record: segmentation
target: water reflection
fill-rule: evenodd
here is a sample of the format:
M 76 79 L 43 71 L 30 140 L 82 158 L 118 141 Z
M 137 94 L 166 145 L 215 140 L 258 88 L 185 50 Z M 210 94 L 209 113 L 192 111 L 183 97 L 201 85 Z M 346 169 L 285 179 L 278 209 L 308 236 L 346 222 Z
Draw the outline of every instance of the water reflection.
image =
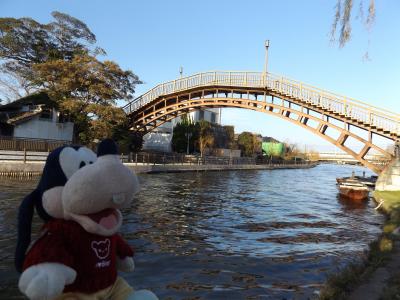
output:
M 372 201 L 357 205 L 344 202 L 337 197 L 336 177 L 350 175 L 351 171 L 362 172 L 360 167 L 322 165 L 313 169 L 303 170 L 249 171 L 141 175 L 142 190 L 131 207 L 123 211 L 124 217 L 123 234 L 136 249 L 136 272 L 124 276 L 136 288 L 146 287 L 153 290 L 163 299 L 242 299 L 248 297 L 272 299 L 305 299 L 313 295 L 328 274 L 361 254 L 368 244 L 379 232 L 384 218 L 373 209 Z M 16 289 L 16 273 L 6 271 L 12 269 L 12 257 L 15 237 L 16 207 L 23 196 L 34 187 L 34 183 L 15 183 L 1 182 L 0 197 L 0 247 L 1 265 L 0 284 L 8 296 L 20 297 Z M 36 219 L 36 229 L 41 223 Z

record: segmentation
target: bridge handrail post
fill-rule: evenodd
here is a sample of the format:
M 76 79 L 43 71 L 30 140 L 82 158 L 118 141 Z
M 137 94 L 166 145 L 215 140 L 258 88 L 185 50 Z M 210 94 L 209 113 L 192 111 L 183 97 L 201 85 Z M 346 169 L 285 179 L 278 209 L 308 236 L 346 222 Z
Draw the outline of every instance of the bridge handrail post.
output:
M 244 86 L 248 86 L 247 85 L 248 77 L 247 79 L 248 75 L 248 72 L 245 72 L 245 75 Z
M 302 93 L 303 89 L 303 83 L 300 83 L 300 89 L 299 93 L 300 91 L 299 98 L 302 99 L 303 99 Z
M 372 117 L 372 111 L 370 110 L 368 110 L 368 124 L 369 122 L 372 126 L 372 120 L 373 122 Z
M 204 85 L 202 83 L 203 79 L 202 81 L 203 77 L 202 74 L 203 76 L 202 72 L 200 75 L 199 84 L 200 86 Z
M 229 72 L 229 84 L 231 87 L 231 72 Z
M 216 81 L 217 75 L 216 77 L 216 72 L 214 72 L 214 79 L 213 80 L 216 85 Z

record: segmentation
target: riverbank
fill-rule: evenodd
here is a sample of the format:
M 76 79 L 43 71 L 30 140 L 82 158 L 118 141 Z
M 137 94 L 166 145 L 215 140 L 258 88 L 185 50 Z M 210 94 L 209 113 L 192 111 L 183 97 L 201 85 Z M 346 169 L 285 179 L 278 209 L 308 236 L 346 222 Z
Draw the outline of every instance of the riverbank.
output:
M 387 219 L 383 227 L 382 233 L 378 240 L 370 244 L 370 248 L 367 254 L 361 263 L 350 265 L 339 273 L 329 277 L 325 286 L 321 291 L 320 299 L 326 300 L 330 299 L 369 300 L 379 300 L 400 299 L 400 195 L 400 191 L 390 191 L 386 192 L 374 191 L 373 196 L 380 210 L 387 215 Z
M 123 163 L 128 167 L 138 173 L 165 173 L 188 172 L 222 171 L 235 170 L 262 170 L 285 169 L 306 169 L 314 167 L 319 163 L 295 164 L 267 164 L 263 165 L 245 164 L 234 164 L 230 165 L 212 164 L 191 164 L 187 163 L 177 164 L 161 164 Z M 32 162 L 0 161 L 0 177 L 25 178 L 39 176 L 41 175 L 45 162 Z

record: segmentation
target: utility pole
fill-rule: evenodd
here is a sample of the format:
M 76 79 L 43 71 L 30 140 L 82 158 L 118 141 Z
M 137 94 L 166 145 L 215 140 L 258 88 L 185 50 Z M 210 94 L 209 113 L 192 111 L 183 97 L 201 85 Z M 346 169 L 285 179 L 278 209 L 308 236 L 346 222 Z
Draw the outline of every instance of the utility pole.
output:
M 187 155 L 189 155 L 189 144 L 190 138 L 192 135 L 192 133 L 187 131 L 186 133 L 187 139 Z

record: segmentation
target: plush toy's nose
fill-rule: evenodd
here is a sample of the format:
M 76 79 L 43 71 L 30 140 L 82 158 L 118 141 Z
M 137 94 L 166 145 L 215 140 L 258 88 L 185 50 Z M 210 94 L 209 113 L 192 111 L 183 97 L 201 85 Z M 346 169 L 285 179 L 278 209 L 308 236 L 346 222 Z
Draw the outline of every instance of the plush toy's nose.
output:
M 102 140 L 98 146 L 97 155 L 99 157 L 105 155 L 111 154 L 112 155 L 117 155 L 118 153 L 118 148 L 115 142 L 111 139 L 104 139 L 103 142 Z

